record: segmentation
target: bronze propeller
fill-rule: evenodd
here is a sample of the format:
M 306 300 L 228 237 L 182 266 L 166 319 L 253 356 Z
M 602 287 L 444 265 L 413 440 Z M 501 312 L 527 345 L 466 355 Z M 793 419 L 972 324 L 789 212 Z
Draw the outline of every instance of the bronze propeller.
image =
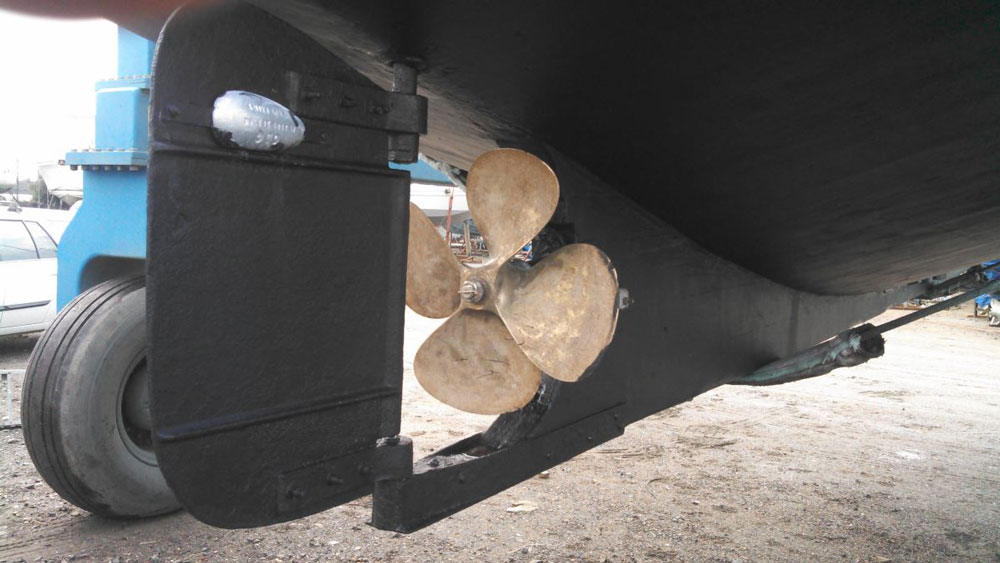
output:
M 511 258 L 543 228 L 554 213 L 559 197 L 559 184 L 553 171 L 542 160 L 517 149 L 499 149 L 482 154 L 469 169 L 466 192 L 470 212 L 489 249 L 489 260 L 475 268 L 460 263 L 425 214 L 411 202 L 406 295 L 407 305 L 419 314 L 433 318 L 451 317 L 424 342 L 413 361 L 417 381 L 434 397 L 455 408 L 479 414 L 498 414 L 518 409 L 530 401 L 539 387 L 542 372 L 562 381 L 573 382 L 580 378 L 612 340 L 617 321 L 618 276 L 605 253 L 590 244 L 570 244 L 557 250 L 530 268 L 510 262 Z

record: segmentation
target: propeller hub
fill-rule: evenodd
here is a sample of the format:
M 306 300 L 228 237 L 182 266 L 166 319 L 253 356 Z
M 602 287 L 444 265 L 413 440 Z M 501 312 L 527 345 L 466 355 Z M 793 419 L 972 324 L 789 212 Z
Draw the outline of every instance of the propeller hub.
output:
M 487 291 L 487 283 L 478 278 L 469 278 L 462 283 L 459 294 L 464 301 L 475 304 L 482 302 L 486 295 Z

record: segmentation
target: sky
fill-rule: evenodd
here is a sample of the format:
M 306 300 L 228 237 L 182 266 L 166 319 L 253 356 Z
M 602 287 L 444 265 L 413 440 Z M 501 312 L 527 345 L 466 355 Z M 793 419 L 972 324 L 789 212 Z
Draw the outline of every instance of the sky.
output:
M 0 181 L 14 181 L 18 160 L 21 178 L 37 178 L 36 164 L 40 161 L 49 161 L 63 158 L 67 150 L 89 147 L 94 145 L 95 82 L 116 75 L 117 27 L 106 20 L 65 20 L 29 17 L 0 9 Z

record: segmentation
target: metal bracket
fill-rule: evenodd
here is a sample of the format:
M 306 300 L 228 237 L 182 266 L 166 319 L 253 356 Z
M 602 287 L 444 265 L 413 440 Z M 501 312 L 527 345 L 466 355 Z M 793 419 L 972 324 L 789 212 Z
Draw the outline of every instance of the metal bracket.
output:
M 291 110 L 301 117 L 367 128 L 401 133 L 424 134 L 427 130 L 427 99 L 412 92 L 389 92 L 320 76 L 288 70 L 285 74 L 286 96 Z
M 377 528 L 402 532 L 412 532 L 455 513 L 598 445 L 621 435 L 625 425 L 622 419 L 622 405 L 618 405 L 546 434 L 521 441 L 505 448 L 494 449 L 485 444 L 481 434 L 474 435 L 419 461 L 414 468 L 412 477 L 375 480 L 371 525 Z
M 369 493 L 373 480 L 407 478 L 412 472 L 412 441 L 403 435 L 379 440 L 376 448 L 363 450 L 344 456 L 312 464 L 277 476 L 276 499 L 276 511 L 282 515 L 310 514 L 334 505 L 349 501 Z
M 398 62 L 393 65 L 393 92 L 398 96 L 409 96 L 423 101 L 422 112 L 423 121 L 421 130 L 391 134 L 389 138 L 389 160 L 398 163 L 412 163 L 417 161 L 419 145 L 419 134 L 426 134 L 426 117 L 427 113 L 426 99 L 415 95 L 417 86 L 417 72 L 416 68 L 405 63 Z
M 64 162 L 74 170 L 81 169 L 85 171 L 136 171 L 148 164 L 148 152 L 144 150 L 128 149 L 123 150 L 111 149 L 84 149 L 80 151 L 68 151 Z

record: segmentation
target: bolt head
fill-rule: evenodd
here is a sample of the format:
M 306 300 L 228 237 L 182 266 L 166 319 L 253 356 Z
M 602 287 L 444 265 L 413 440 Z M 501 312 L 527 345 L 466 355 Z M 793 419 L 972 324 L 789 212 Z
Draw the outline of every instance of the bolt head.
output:
M 618 292 L 617 306 L 619 310 L 626 310 L 632 305 L 634 301 L 629 292 L 626 288 L 620 288 Z
M 465 281 L 464 281 L 459 292 L 460 295 L 463 300 L 470 303 L 479 303 L 485 298 L 487 289 L 486 283 L 477 278 L 471 278 Z

